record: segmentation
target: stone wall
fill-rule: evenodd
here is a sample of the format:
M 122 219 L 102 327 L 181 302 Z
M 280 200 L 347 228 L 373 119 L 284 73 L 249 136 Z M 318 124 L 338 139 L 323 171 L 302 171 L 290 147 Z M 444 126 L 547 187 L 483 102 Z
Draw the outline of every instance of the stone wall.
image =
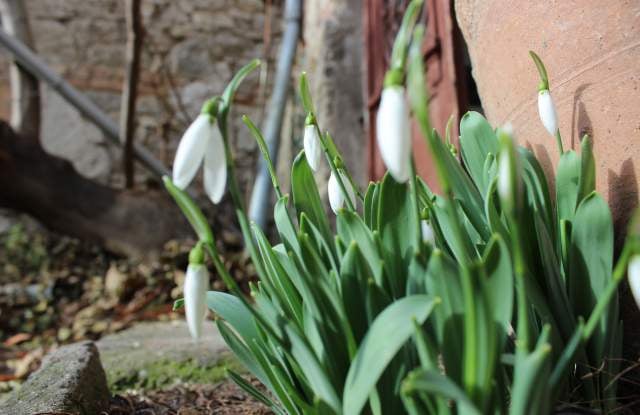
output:
M 142 0 L 142 12 L 146 33 L 143 50 L 141 81 L 137 112 L 136 141 L 147 146 L 169 166 L 179 137 L 192 118 L 196 116 L 203 101 L 213 94 L 220 93 L 236 70 L 253 58 L 262 58 L 268 48 L 267 64 L 272 61 L 277 52 L 281 29 L 281 6 L 277 0 L 273 6 L 265 6 L 264 0 Z M 26 0 L 36 50 L 49 65 L 73 85 L 84 92 L 117 121 L 124 71 L 125 34 L 124 0 Z M 120 151 L 109 143 L 97 129 L 48 87 L 42 87 L 43 109 L 42 140 L 46 150 L 70 160 L 83 175 L 117 186 L 121 185 Z M 262 104 L 269 95 L 269 85 L 274 66 L 269 64 L 265 82 L 259 82 L 260 76 L 254 74 L 239 91 L 231 125 L 241 178 L 244 183 L 253 175 L 256 154 L 254 142 L 238 118 L 246 112 L 259 126 L 262 120 Z M 0 117 L 8 119 L 10 112 L 7 53 L 3 51 L 0 55 Z M 136 168 L 138 184 L 144 180 L 145 172 L 141 166 Z M 271 46 L 265 49 L 265 36 Z

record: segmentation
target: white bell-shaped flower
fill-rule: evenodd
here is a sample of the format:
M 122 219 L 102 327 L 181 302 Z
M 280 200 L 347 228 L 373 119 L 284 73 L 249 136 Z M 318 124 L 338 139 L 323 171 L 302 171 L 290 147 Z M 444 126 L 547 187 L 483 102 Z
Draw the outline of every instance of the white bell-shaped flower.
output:
M 376 129 L 377 141 L 381 156 L 388 170 L 395 180 L 400 183 L 404 183 L 408 181 L 410 177 L 410 160 L 411 142 L 409 118 L 409 113 L 405 97 L 405 91 L 404 87 L 397 85 L 384 87 L 381 95 L 381 99 L 376 121 Z
M 508 151 L 503 150 L 499 153 L 498 162 L 498 166 L 497 189 L 499 197 L 503 200 L 512 200 L 514 192 L 511 174 L 512 176 L 512 169 L 511 162 Z
M 426 219 L 423 219 L 420 221 L 422 242 L 432 245 L 430 246 L 435 246 L 435 234 L 432 226 L 431 225 L 430 221 Z
M 227 176 L 227 169 L 225 151 L 223 140 L 219 128 L 213 126 L 212 135 L 205 151 L 204 160 L 204 188 L 206 193 L 214 204 L 219 202 L 224 194 L 226 186 Z
M 558 130 L 558 119 L 556 109 L 551 95 L 549 90 L 545 89 L 538 92 L 538 109 L 540 118 L 545 128 L 549 133 L 550 135 L 555 136 Z
M 337 214 L 339 210 L 344 206 L 345 202 L 344 195 L 333 171 L 332 170 L 327 186 L 329 202 L 332 210 Z M 356 203 L 356 199 L 353 187 L 344 173 L 340 172 L 340 176 L 344 185 L 349 198 L 354 207 Z
M 187 129 L 181 139 L 177 149 L 173 165 L 173 183 L 178 187 L 183 190 L 190 184 L 204 160 L 204 187 L 207 194 L 213 203 L 219 203 L 224 193 L 227 175 L 226 168 L 226 158 L 223 140 L 219 130 L 208 114 L 200 114 Z
M 303 138 L 305 154 L 307 159 L 307 161 L 312 170 L 316 171 L 319 167 L 321 160 L 322 153 L 322 149 L 319 136 L 317 130 L 316 126 L 312 124 L 307 124 L 309 125 L 305 125 Z
M 637 306 L 640 308 L 640 255 L 634 255 L 629 262 L 628 267 L 628 282 L 631 289 L 632 294 L 635 300 Z
M 202 333 L 202 327 L 206 311 L 206 294 L 209 288 L 209 276 L 207 268 L 204 264 L 188 264 L 184 286 L 184 304 L 186 315 L 186 319 L 191 336 L 195 339 L 199 339 Z

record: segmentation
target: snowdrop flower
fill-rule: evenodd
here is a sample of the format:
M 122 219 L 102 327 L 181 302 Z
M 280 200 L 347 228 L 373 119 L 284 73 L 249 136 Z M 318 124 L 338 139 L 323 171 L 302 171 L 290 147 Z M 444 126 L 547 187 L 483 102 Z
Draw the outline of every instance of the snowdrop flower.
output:
M 629 262 L 628 267 L 628 280 L 631 291 L 637 305 L 640 309 L 640 255 L 634 255 Z
M 433 228 L 430 223 L 429 219 L 422 219 L 420 222 L 421 229 L 421 233 L 422 241 L 432 246 L 435 246 L 435 234 Z
M 516 154 L 516 144 L 512 134 L 512 128 L 510 124 L 506 124 L 503 128 L 498 129 L 497 133 L 500 143 L 500 149 L 497 160 L 498 164 L 497 171 L 497 191 L 502 205 L 504 209 L 511 211 L 516 207 L 519 196 L 518 173 L 518 160 Z
M 408 108 L 405 99 L 405 90 L 403 86 L 399 85 L 390 85 L 384 87 L 381 95 L 381 99 L 376 121 L 376 129 L 377 141 L 381 156 L 388 170 L 395 180 L 400 183 L 404 183 L 408 181 L 410 177 L 410 162 L 411 140 Z
M 304 133 L 303 138 L 305 154 L 309 165 L 313 171 L 317 171 L 320 164 L 322 153 L 320 138 L 318 134 L 318 131 L 314 123 L 306 123 L 304 129 Z
M 198 340 L 202 333 L 202 326 L 206 311 L 206 296 L 209 286 L 209 276 L 208 271 L 203 262 L 204 258 L 200 247 L 195 247 L 190 254 L 190 261 L 186 272 L 186 276 L 184 286 L 184 304 L 187 322 L 190 333 L 193 339 Z
M 206 193 L 213 203 L 219 203 L 225 191 L 227 174 L 225 148 L 219 128 L 214 124 L 215 119 L 203 109 L 203 113 L 198 116 L 188 128 L 181 139 L 177 149 L 173 166 L 173 181 L 176 186 L 184 190 L 193 179 L 200 165 L 204 163 L 204 187 Z
M 539 91 L 538 96 L 538 109 L 540 118 L 545 128 L 549 133 L 550 135 L 555 136 L 558 130 L 558 121 L 556 109 L 551 95 L 549 89 L 544 89 Z
M 328 196 L 331 208 L 333 212 L 337 214 L 339 210 L 344 206 L 345 200 L 342 190 L 337 180 L 333 171 L 332 170 L 328 183 Z M 340 172 L 340 176 L 343 183 L 345 187 L 350 200 L 354 207 L 356 203 L 356 199 L 353 187 L 352 187 L 350 182 L 344 173 Z
M 497 187 L 498 193 L 501 199 L 505 200 L 509 200 L 513 197 L 513 193 L 511 175 L 511 163 L 509 157 L 508 151 L 504 150 L 500 152 L 498 160 L 498 168 Z

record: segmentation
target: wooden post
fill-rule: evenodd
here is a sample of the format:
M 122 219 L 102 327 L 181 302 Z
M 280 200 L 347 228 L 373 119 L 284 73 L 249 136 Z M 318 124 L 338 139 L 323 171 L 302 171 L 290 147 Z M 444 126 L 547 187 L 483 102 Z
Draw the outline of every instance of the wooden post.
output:
M 125 4 L 126 12 L 127 39 L 126 50 L 126 70 L 123 89 L 121 106 L 120 127 L 120 140 L 124 145 L 123 160 L 126 184 L 127 189 L 133 187 L 134 179 L 134 169 L 133 144 L 135 129 L 135 114 L 137 94 L 137 86 L 139 78 L 140 57 L 143 38 L 144 35 L 143 30 L 140 10 L 141 0 L 126 0 Z

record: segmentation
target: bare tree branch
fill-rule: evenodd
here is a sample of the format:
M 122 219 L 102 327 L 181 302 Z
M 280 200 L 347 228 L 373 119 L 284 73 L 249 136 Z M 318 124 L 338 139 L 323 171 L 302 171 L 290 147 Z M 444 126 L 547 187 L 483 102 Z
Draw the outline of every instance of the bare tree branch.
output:
M 141 0 L 127 0 L 125 5 L 126 11 L 127 37 L 126 54 L 126 71 L 122 98 L 120 122 L 120 139 L 124 145 L 124 150 L 123 161 L 127 188 L 133 187 L 134 180 L 134 167 L 133 144 L 135 129 L 135 114 L 137 94 L 137 86 L 139 78 L 140 56 L 144 33 L 140 9 Z

